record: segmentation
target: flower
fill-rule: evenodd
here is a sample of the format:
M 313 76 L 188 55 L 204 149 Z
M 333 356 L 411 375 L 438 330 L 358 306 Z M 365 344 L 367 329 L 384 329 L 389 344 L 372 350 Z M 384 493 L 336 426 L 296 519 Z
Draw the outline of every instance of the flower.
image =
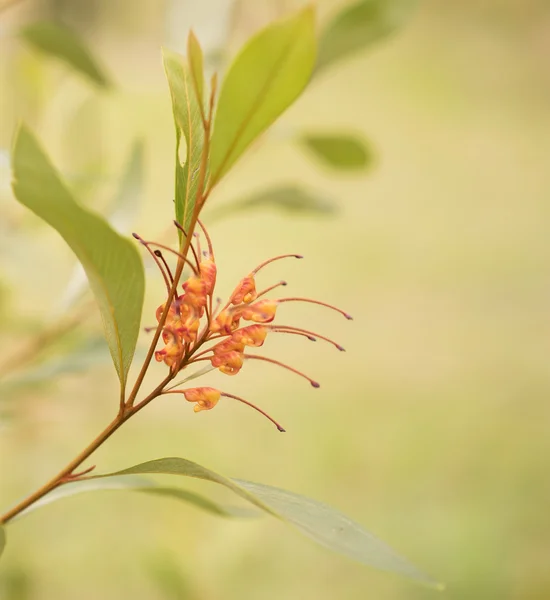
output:
M 167 246 L 143 240 L 139 235 L 133 234 L 148 250 L 162 273 L 170 300 L 170 305 L 166 311 L 166 301 L 156 309 L 157 322 L 162 325 L 162 339 L 165 346 L 154 353 L 157 362 L 163 362 L 170 368 L 171 378 L 194 363 L 206 360 L 223 374 L 234 376 L 239 374 L 247 358 L 271 363 L 293 372 L 309 381 L 313 387 L 319 387 L 319 383 L 293 367 L 269 357 L 248 353 L 245 349 L 262 347 L 270 333 L 283 333 L 301 336 L 313 341 L 321 338 L 341 351 L 345 349 L 330 338 L 302 328 L 274 323 L 278 307 L 286 302 L 303 302 L 321 305 L 341 314 L 347 319 L 352 319 L 349 314 L 332 305 L 308 298 L 297 297 L 269 298 L 265 296 L 276 288 L 287 285 L 286 281 L 281 281 L 258 292 L 256 285 L 256 274 L 271 262 L 291 257 L 301 259 L 302 255 L 288 254 L 274 257 L 264 261 L 240 280 L 225 305 L 221 306 L 221 302 L 213 303 L 217 272 L 211 239 L 202 223 L 198 222 L 208 246 L 208 251 L 201 252 L 199 235 L 195 234 L 190 250 L 193 257 L 192 262 Z M 183 390 L 169 388 L 161 393 L 182 393 L 187 401 L 195 403 L 195 412 L 212 409 L 222 397 L 230 397 L 250 406 L 274 422 L 280 431 L 284 431 L 275 421 L 260 409 L 243 399 L 210 387 L 200 387 Z M 192 272 L 182 284 L 180 294 L 170 269 L 160 249 L 151 250 L 151 246 L 156 246 L 176 255 L 189 266 Z

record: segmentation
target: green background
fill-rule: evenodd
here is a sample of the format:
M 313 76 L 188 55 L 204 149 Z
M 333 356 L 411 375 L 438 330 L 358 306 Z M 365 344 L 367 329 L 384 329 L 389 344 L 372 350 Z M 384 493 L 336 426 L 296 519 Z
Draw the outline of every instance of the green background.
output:
M 265 353 L 293 364 L 322 382 L 319 390 L 271 365 L 252 362 L 233 380 L 214 373 L 201 380 L 256 402 L 284 424 L 289 433 L 279 434 L 255 413 L 229 401 L 199 416 L 175 396 L 154 403 L 100 450 L 93 462 L 104 472 L 162 456 L 184 456 L 230 476 L 269 483 L 325 501 L 350 515 L 447 586 L 444 597 L 454 600 L 543 600 L 550 596 L 550 434 L 550 282 L 550 250 L 547 234 L 550 138 L 550 10 L 546 2 L 529 0 L 446 3 L 426 0 L 403 30 L 371 50 L 324 72 L 267 137 L 251 151 L 209 200 L 221 295 L 231 292 L 237 280 L 267 256 L 297 251 L 307 258 L 271 265 L 260 277 L 265 286 L 284 277 L 291 293 L 333 302 L 355 316 L 353 323 L 313 305 L 282 305 L 279 320 L 336 338 L 348 352 L 286 336 L 269 338 Z M 312 544 L 273 520 L 224 521 L 171 501 L 125 493 L 108 492 L 72 498 L 46 508 L 9 528 L 9 543 L 0 567 L 0 597 L 10 600 L 134 599 L 428 599 L 438 594 L 351 563 Z M 117 92 L 101 93 L 58 63 L 47 61 L 8 35 L 0 40 L 0 146 L 8 149 L 16 122 L 25 117 L 89 207 L 105 213 L 133 139 L 139 135 L 146 141 L 145 198 L 130 229 L 150 238 L 171 240 L 174 138 L 169 95 L 162 71 L 159 45 L 183 48 L 189 20 L 201 41 L 218 33 L 192 21 L 204 17 L 144 0 L 137 10 L 122 0 L 98 3 L 93 14 L 62 2 L 24 3 L 0 14 L 5 31 L 15 31 L 38 11 L 61 11 L 66 21 L 81 30 L 119 86 Z M 104 345 L 105 364 L 2 399 L 0 430 L 0 504 L 6 508 L 51 476 L 104 426 L 117 408 L 117 380 Z M 10 198 L 5 168 L 1 184 L 2 335 L 0 351 L 4 359 L 53 318 L 75 262 L 61 240 Z M 300 183 L 336 200 L 341 213 L 322 217 L 297 216 L 265 211 L 214 221 L 215 206 L 282 182 Z M 332 172 L 313 162 L 292 139 L 298 131 L 357 131 L 371 139 L 378 159 L 368 175 Z M 233 48 L 264 23 L 301 3 L 248 1 L 236 7 L 229 46 Z M 151 324 L 164 293 L 161 278 L 150 269 L 143 325 Z M 95 307 L 84 329 L 90 337 L 100 330 Z M 233 501 L 207 484 L 188 486 Z M 165 371 L 157 364 L 147 380 L 151 386 Z M 323 2 L 321 15 L 330 15 L 337 3 Z M 206 1 L 215 16 L 223 3 Z

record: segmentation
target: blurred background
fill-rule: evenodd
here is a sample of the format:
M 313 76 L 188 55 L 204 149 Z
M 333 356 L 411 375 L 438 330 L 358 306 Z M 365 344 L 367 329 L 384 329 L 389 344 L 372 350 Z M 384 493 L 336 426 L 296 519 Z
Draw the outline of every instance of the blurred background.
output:
M 214 372 L 203 379 L 259 404 L 287 427 L 284 435 L 242 405 L 228 402 L 198 416 L 176 396 L 154 403 L 113 437 L 92 460 L 103 473 L 164 456 L 183 456 L 227 475 L 271 484 L 311 496 L 343 510 L 448 587 L 443 597 L 455 600 L 542 600 L 550 597 L 550 313 L 550 245 L 548 239 L 550 172 L 550 6 L 546 0 L 423 0 L 394 33 L 320 70 L 303 96 L 239 164 L 211 198 L 203 216 L 215 243 L 221 293 L 231 291 L 237 280 L 265 258 L 290 251 L 305 254 L 305 261 L 278 262 L 261 274 L 262 284 L 287 279 L 292 295 L 313 297 L 337 304 L 354 315 L 352 323 L 312 305 L 283 305 L 280 321 L 326 333 L 346 347 L 345 355 L 326 345 L 284 335 L 269 340 L 267 351 L 322 381 L 319 390 L 269 364 L 247 364 L 240 377 L 229 380 Z M 222 70 L 241 43 L 261 26 L 304 5 L 300 0 L 167 0 L 117 1 L 21 0 L 0 4 L 0 373 L 0 508 L 6 509 L 54 474 L 110 421 L 117 405 L 117 381 L 98 319 L 72 255 L 58 235 L 16 203 L 10 192 L 9 151 L 16 124 L 23 119 L 34 129 L 82 203 L 106 216 L 121 230 L 172 243 L 174 133 L 169 95 L 161 64 L 160 45 L 184 52 L 187 32 L 192 26 L 207 53 L 209 70 Z M 98 492 L 52 504 L 10 528 L 9 544 L 0 566 L 1 600 L 137 599 L 231 600 L 279 598 L 425 600 L 438 593 L 363 567 L 320 548 L 272 519 L 224 521 L 177 502 L 122 492 Z M 104 74 L 93 78 L 47 52 L 30 23 L 63 22 L 84 41 Z M 312 146 L 310 136 L 348 136 L 360 158 L 341 161 Z M 142 325 L 154 324 L 154 310 L 163 299 L 162 280 L 146 260 L 148 289 Z M 328 0 L 318 2 L 320 28 L 347 4 Z M 186 487 L 234 503 L 212 485 L 183 482 Z M 155 363 L 148 381 L 151 386 L 165 371 Z M 138 355 L 149 340 L 143 333 Z

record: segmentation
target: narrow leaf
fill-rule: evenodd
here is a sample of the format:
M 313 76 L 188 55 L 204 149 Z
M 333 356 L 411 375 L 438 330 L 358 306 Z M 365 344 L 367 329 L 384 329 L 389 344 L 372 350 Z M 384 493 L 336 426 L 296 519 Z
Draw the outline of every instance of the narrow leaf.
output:
M 430 586 L 438 586 L 435 582 L 395 553 L 385 544 L 346 516 L 326 505 L 297 494 L 273 487 L 224 477 L 204 467 L 182 458 L 163 458 L 144 463 L 107 475 L 99 475 L 90 479 L 105 478 L 115 476 L 143 474 L 170 474 L 196 478 L 220 484 L 260 509 L 294 526 L 303 533 L 318 543 L 355 560 L 378 569 L 396 573 Z
M 302 137 L 301 142 L 312 154 L 316 158 L 325 165 L 336 169 L 347 170 L 363 170 L 372 164 L 374 157 L 372 150 L 360 139 L 355 136 L 343 134 L 326 134 L 322 135 L 310 134 Z
M 4 550 L 6 543 L 6 538 L 4 526 L 0 525 L 0 558 Z
M 17 133 L 13 154 L 13 190 L 17 199 L 58 231 L 82 263 L 99 307 L 108 344 L 122 386 L 124 388 L 137 341 L 144 293 L 144 272 L 139 253 L 131 241 L 120 236 L 101 218 L 78 205 L 33 135 L 26 127 L 22 126 Z
M 311 75 L 315 60 L 316 44 L 314 25 L 314 11 L 312 7 L 308 7 L 291 18 L 269 26 L 260 32 L 247 43 L 229 68 L 221 89 L 215 120 L 211 146 L 210 185 L 215 185 L 254 140 L 288 108 L 304 89 Z
M 234 200 L 213 209 L 210 213 L 209 221 L 232 217 L 251 210 L 273 209 L 293 214 L 316 215 L 327 215 L 337 213 L 337 208 L 335 204 L 321 195 L 297 186 L 287 185 L 261 191 L 243 199 Z
M 193 212 L 197 198 L 201 160 L 204 144 L 204 131 L 199 103 L 193 82 L 193 77 L 184 57 L 167 49 L 163 49 L 163 57 L 164 67 L 170 90 L 176 131 L 176 161 L 175 206 L 176 218 L 185 230 L 189 229 Z M 198 68 L 198 63 L 195 55 L 194 68 Z M 184 150 L 186 154 L 185 159 L 180 156 Z M 182 148 L 182 136 L 185 146 Z
M 75 32 L 65 26 L 51 22 L 43 22 L 33 23 L 20 29 L 20 36 L 31 45 L 43 53 L 61 60 L 74 69 L 84 75 L 96 84 L 102 87 L 110 87 L 110 81 L 99 63 L 85 43 Z
M 349 6 L 338 13 L 322 33 L 319 43 L 319 51 L 316 68 L 316 73 L 330 65 L 368 47 L 372 44 L 392 33 L 402 25 L 412 13 L 418 0 L 361 0 Z
M 200 104 L 204 106 L 204 62 L 202 49 L 193 31 L 190 31 L 188 38 L 187 53 L 188 51 L 188 59 L 192 77 L 193 84 L 197 98 Z
M 170 498 L 188 503 L 217 516 L 230 517 L 244 517 L 257 516 L 258 512 L 231 507 L 225 507 L 197 493 L 175 487 L 163 486 L 152 480 L 139 476 L 130 476 L 126 477 L 108 477 L 100 479 L 89 479 L 66 484 L 53 491 L 35 503 L 16 517 L 18 519 L 28 515 L 35 510 L 64 498 L 84 493 L 109 490 L 128 491 L 133 491 Z

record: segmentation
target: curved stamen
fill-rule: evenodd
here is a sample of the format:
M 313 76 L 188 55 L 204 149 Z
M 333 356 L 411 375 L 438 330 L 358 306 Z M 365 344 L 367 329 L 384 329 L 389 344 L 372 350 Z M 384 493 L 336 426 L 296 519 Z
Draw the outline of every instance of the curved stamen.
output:
M 194 231 L 193 236 L 196 240 L 197 245 L 197 249 L 196 253 L 198 258 L 197 261 L 197 265 L 198 265 L 202 256 L 199 233 L 195 232 Z
M 190 249 L 192 253 L 198 270 L 199 267 L 199 262 L 200 262 L 195 249 L 192 243 L 192 241 L 189 246 Z M 185 229 L 176 221 L 178 220 L 174 220 L 173 222 L 177 229 L 179 229 L 184 235 L 187 239 L 187 233 Z
M 304 329 L 291 326 L 281 325 L 263 325 L 275 332 L 292 333 L 302 335 L 315 342 L 316 338 L 324 340 L 336 347 L 340 351 L 345 351 L 345 348 L 344 348 L 333 340 L 327 337 L 311 331 Z
M 157 249 L 157 250 L 154 251 L 155 256 L 157 256 L 162 262 L 168 274 L 171 284 L 174 281 L 172 273 L 168 264 L 163 255 L 161 251 Z
M 202 230 L 203 233 L 207 241 L 208 249 L 211 258 L 214 260 L 214 254 L 211 239 L 204 225 L 200 219 L 197 219 L 197 222 Z
M 281 280 L 281 281 L 263 290 L 256 295 L 256 299 L 268 293 L 274 289 L 281 286 L 286 286 L 287 282 L 283 280 Z
M 247 405 L 255 410 L 264 416 L 275 425 L 280 432 L 284 432 L 286 431 L 281 425 L 265 412 L 257 406 L 250 402 L 240 397 L 222 391 L 221 396 L 225 397 L 232 398 L 242 403 Z
M 134 232 L 132 235 L 147 247 L 148 246 L 155 246 L 172 253 L 182 260 L 190 267 L 195 275 L 198 275 L 198 272 L 195 266 L 186 258 L 182 254 L 175 250 L 163 244 L 156 242 L 143 240 L 143 239 L 137 236 Z
M 152 251 L 147 242 L 136 233 L 132 233 L 132 236 L 137 240 L 145 247 L 152 257 L 159 269 L 162 275 L 167 288 L 168 293 L 170 293 L 171 286 L 168 277 L 165 272 L 160 261 L 158 259 L 157 255 Z
M 280 255 L 269 259 L 263 262 L 254 269 L 254 270 L 250 273 L 255 274 L 264 267 L 269 264 L 273 262 L 281 259 L 293 257 L 298 259 L 302 259 L 303 257 L 302 255 L 294 254 L 283 254 L 285 255 Z
M 307 298 L 297 297 L 290 297 L 288 298 L 277 299 L 277 302 L 280 303 L 292 301 L 298 301 L 311 303 L 323 306 L 331 309 L 343 315 L 347 319 L 352 321 L 353 317 L 344 311 L 330 304 L 326 303 L 316 300 Z
M 300 371 L 292 367 L 274 359 L 262 356 L 256 355 L 243 354 L 244 358 L 260 360 L 274 364 L 282 367 L 293 372 L 309 381 L 312 386 L 316 388 L 320 388 L 320 384 L 306 375 Z

